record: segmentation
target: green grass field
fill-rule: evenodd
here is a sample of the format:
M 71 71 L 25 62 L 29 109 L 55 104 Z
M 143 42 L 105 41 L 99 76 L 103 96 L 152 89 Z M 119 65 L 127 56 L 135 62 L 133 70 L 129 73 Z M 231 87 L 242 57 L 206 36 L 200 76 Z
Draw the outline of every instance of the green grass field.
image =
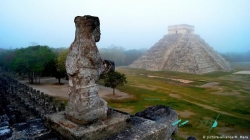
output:
M 160 71 L 154 72 L 141 69 L 133 69 L 125 67 L 118 67 L 117 71 L 126 74 L 128 83 L 124 86 L 118 87 L 119 90 L 127 93 L 133 96 L 133 98 L 121 100 L 107 100 L 109 105 L 109 106 L 120 109 L 129 110 L 132 114 L 145 109 L 146 107 L 160 104 L 172 107 L 177 112 L 178 116 L 182 121 L 189 120 L 189 124 L 193 127 L 180 127 L 178 134 L 173 138 L 180 139 L 185 139 L 189 136 L 194 136 L 199 139 L 202 139 L 204 135 L 207 136 L 213 135 L 238 136 L 250 135 L 250 75 L 235 75 L 234 72 L 241 70 L 250 70 L 250 63 L 233 63 L 235 70 L 231 72 L 215 72 L 203 75 L 199 75 L 167 71 Z M 217 121 L 219 125 L 209 133 L 208 133 L 212 124 L 210 120 L 214 120 L 219 113 L 220 115 Z M 183 83 L 173 79 L 182 79 L 194 81 L 190 83 Z M 154 76 L 149 78 L 148 75 Z M 202 123 L 198 124 L 201 119 Z M 206 84 L 209 86 L 201 86 Z

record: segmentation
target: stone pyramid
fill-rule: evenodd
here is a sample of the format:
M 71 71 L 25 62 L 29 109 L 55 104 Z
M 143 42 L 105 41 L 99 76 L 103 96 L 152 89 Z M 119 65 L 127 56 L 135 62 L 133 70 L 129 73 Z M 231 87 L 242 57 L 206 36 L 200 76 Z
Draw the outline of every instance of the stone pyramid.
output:
M 183 24 L 179 25 L 168 26 L 168 34 L 161 39 L 152 47 L 144 54 L 138 59 L 131 64 L 130 67 L 135 68 L 140 68 L 155 71 L 159 71 L 166 70 L 182 72 L 190 73 L 201 74 L 207 73 L 215 71 L 228 71 L 232 70 L 230 65 L 220 54 L 213 50 L 214 49 L 208 45 L 199 35 L 194 34 L 194 26 Z

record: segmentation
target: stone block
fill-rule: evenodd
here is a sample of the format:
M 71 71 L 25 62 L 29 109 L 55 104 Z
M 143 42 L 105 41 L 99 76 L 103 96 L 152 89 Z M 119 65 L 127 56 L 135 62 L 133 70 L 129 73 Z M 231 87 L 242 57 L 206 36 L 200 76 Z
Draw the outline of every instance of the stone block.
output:
M 126 121 L 129 117 L 129 115 L 125 115 L 121 113 L 115 111 L 109 110 L 109 115 L 103 120 L 97 120 L 85 125 L 78 124 L 68 120 L 65 115 L 65 111 L 54 114 L 48 115 L 45 116 L 45 123 L 48 127 L 57 132 L 61 135 L 66 139 L 75 140 L 75 139 L 80 140 L 93 140 L 102 139 L 106 138 L 111 135 L 117 133 L 127 127 L 128 127 L 128 123 Z
M 140 140 L 169 140 L 171 136 L 173 133 L 177 133 L 178 129 L 177 125 L 172 125 L 173 123 L 174 122 L 178 120 L 178 117 L 175 111 L 173 111 L 170 107 L 159 105 L 155 106 L 149 107 L 148 108 L 141 112 L 136 113 L 135 115 L 130 118 L 128 122 L 130 127 L 128 127 L 125 129 L 114 135 L 109 137 L 108 139 L 111 140 L 135 140 L 133 139 Z

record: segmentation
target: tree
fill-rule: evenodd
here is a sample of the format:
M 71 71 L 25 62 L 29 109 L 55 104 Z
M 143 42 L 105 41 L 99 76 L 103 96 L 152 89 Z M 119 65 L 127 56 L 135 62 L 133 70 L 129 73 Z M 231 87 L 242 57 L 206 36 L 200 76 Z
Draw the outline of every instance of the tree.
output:
M 124 74 L 114 71 L 115 72 L 110 72 L 105 75 L 104 78 L 104 86 L 113 88 L 113 95 L 115 95 L 115 89 L 118 85 L 122 86 L 126 83 L 127 83 L 126 77 L 125 74 Z
M 15 51 L 15 57 L 13 61 L 13 69 L 17 72 L 21 74 L 28 74 L 30 82 L 30 83 L 34 83 L 34 79 L 36 83 L 37 81 L 37 76 L 41 74 L 44 69 L 46 64 L 50 62 L 51 60 L 55 59 L 55 55 L 48 46 L 42 46 L 38 45 L 36 46 L 31 46 L 27 48 L 22 48 Z
M 67 75 L 65 66 L 65 62 L 69 52 L 69 50 L 65 50 L 61 52 L 60 53 L 56 60 L 56 71 L 57 71 L 55 76 L 58 80 L 58 83 L 61 84 L 60 81 L 60 79 L 66 76 Z
M 140 49 L 126 50 L 122 47 L 113 45 L 107 48 L 101 48 L 99 49 L 101 57 L 104 59 L 109 60 L 111 60 L 115 62 L 116 66 L 126 66 L 131 64 L 132 63 L 137 59 L 144 53 L 148 50 L 146 49 Z
M 111 45 L 113 46 L 111 46 L 108 48 L 103 48 L 99 49 L 101 57 L 104 59 L 114 61 L 117 66 L 121 66 L 125 64 L 124 63 L 126 56 L 124 53 L 124 48 L 119 46 Z

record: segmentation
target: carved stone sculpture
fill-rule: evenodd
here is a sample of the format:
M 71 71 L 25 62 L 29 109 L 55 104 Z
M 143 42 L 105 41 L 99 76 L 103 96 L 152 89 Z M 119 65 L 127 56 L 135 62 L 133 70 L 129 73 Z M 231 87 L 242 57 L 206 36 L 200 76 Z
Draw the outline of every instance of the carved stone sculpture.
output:
M 94 120 L 99 119 L 105 118 L 107 115 L 107 102 L 99 97 L 98 93 L 99 85 L 98 83 L 100 74 L 104 72 L 108 72 L 111 66 L 106 63 L 101 58 L 97 47 L 95 42 L 98 42 L 100 39 L 100 25 L 99 18 L 92 16 L 86 15 L 82 17 L 80 16 L 75 17 L 74 21 L 76 27 L 75 38 L 69 49 L 69 53 L 66 60 L 66 68 L 69 79 L 69 100 L 65 112 L 67 118 L 72 121 L 76 123 L 85 124 Z

